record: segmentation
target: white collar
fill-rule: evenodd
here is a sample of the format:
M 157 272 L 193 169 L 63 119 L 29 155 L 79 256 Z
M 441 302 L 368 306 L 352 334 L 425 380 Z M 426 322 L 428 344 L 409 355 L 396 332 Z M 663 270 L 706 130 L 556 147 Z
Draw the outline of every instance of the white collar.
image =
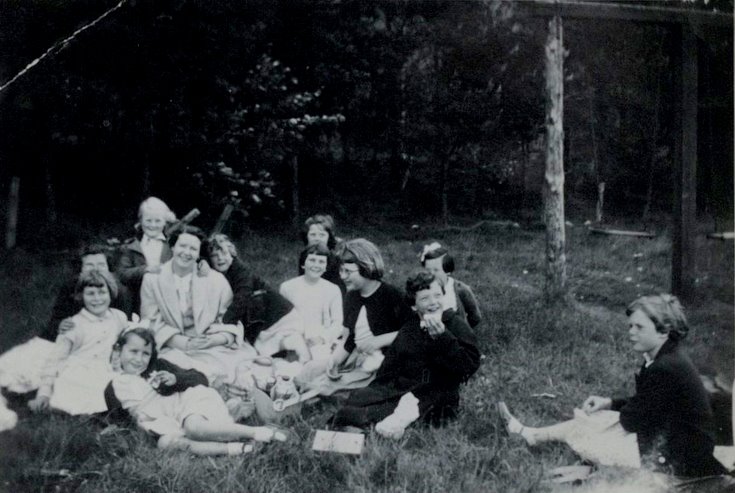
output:
M 80 315 L 87 319 L 88 321 L 93 322 L 97 322 L 106 320 L 110 318 L 112 312 L 109 308 L 104 312 L 102 316 L 98 316 L 93 314 L 85 308 L 81 308 Z

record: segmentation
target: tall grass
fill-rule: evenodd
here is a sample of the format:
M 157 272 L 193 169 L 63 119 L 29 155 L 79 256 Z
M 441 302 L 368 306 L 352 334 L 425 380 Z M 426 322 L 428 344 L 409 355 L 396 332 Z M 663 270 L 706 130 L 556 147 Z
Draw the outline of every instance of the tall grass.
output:
M 28 416 L 26 412 L 16 430 L 0 434 L 0 487 L 9 491 L 126 491 L 197 492 L 202 491 L 313 492 L 336 491 L 488 491 L 492 492 L 565 491 L 543 481 L 544 471 L 580 460 L 566 447 L 554 443 L 532 448 L 505 435 L 493 405 L 502 398 L 528 425 L 543 425 L 571 417 L 572 409 L 590 394 L 626 394 L 632 392 L 632 375 L 640 362 L 630 350 L 625 333 L 624 306 L 638 295 L 668 291 L 670 248 L 666 235 L 650 240 L 620 237 L 593 237 L 580 228 L 568 229 L 569 302 L 549 308 L 543 304 L 543 231 L 483 228 L 463 233 L 441 232 L 426 224 L 417 230 L 408 226 L 364 223 L 340 229 L 341 237 L 367 236 L 382 248 L 387 265 L 386 281 L 402 287 L 408 274 L 419 268 L 417 253 L 424 242 L 437 239 L 449 246 L 457 261 L 456 277 L 474 288 L 486 318 L 477 331 L 485 357 L 479 371 L 463 389 L 460 418 L 441 429 L 414 427 L 397 443 L 370 433 L 364 453 L 357 458 L 310 451 L 314 430 L 323 427 L 336 406 L 332 399 L 305 407 L 301 417 L 289 423 L 297 438 L 292 443 L 265 445 L 255 454 L 246 457 L 206 459 L 157 451 L 149 438 L 136 429 L 106 429 L 99 422 L 63 416 Z M 4 349 L 35 332 L 48 314 L 55 288 L 72 270 L 52 254 L 16 252 L 0 264 L 0 299 L 7 300 L 1 315 L 0 348 Z M 704 246 L 699 265 L 710 265 L 710 270 L 700 275 L 700 302 L 688 307 L 693 330 L 686 346 L 705 372 L 723 372 L 732 380 L 733 306 L 722 301 L 732 289 L 732 262 L 707 264 L 707 256 L 724 261 L 721 253 L 709 254 Z M 286 231 L 250 231 L 238 241 L 242 257 L 254 270 L 275 285 L 296 275 L 299 246 L 296 236 Z M 625 485 L 650 483 L 645 491 L 662 491 L 655 480 L 617 468 L 602 468 L 581 491 L 602 491 L 602 487 L 634 492 Z

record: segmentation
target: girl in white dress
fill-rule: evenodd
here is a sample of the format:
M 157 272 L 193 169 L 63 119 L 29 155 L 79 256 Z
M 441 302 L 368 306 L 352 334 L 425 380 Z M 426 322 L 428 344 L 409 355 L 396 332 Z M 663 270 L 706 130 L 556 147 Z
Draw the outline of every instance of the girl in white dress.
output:
M 153 333 L 147 329 L 139 327 L 122 333 L 114 346 L 112 360 L 117 372 L 105 391 L 105 398 L 111 410 L 124 409 L 140 427 L 159 437 L 157 443 L 159 448 L 185 450 L 198 455 L 237 455 L 250 452 L 254 449 L 251 440 L 263 442 L 287 440 L 284 432 L 265 427 L 253 427 L 235 423 L 221 397 L 214 389 L 207 387 L 204 375 L 193 369 L 183 370 L 170 362 L 157 358 L 156 344 Z
M 284 282 L 280 287 L 280 294 L 290 301 L 302 317 L 304 324 L 304 338 L 314 360 L 326 360 L 331 353 L 332 348 L 337 339 L 343 333 L 343 316 L 341 291 L 336 285 L 321 278 L 326 270 L 330 251 L 324 244 L 313 244 L 306 248 L 302 254 L 304 274 Z
M 45 364 L 42 372 L 41 383 L 36 397 L 27 403 L 33 412 L 47 410 L 49 407 L 75 415 L 102 412 L 106 410 L 103 394 L 104 388 L 112 376 L 112 368 L 109 361 L 112 345 L 127 323 L 126 315 L 118 310 L 110 308 L 111 297 L 117 293 L 117 287 L 114 280 L 109 273 L 100 271 L 91 271 L 80 276 L 74 295 L 84 304 L 84 308 L 72 318 L 74 324 L 72 329 L 58 335 L 53 352 Z

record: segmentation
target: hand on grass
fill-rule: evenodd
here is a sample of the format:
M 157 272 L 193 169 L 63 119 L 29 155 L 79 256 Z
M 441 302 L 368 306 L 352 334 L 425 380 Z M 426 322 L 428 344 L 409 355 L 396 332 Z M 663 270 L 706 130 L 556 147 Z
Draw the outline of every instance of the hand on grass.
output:
M 59 325 L 59 333 L 62 334 L 71 330 L 75 327 L 75 325 L 71 317 L 69 317 L 62 320 Z
M 588 415 L 598 411 L 603 410 L 610 409 L 612 405 L 612 401 L 610 398 L 597 396 L 589 396 L 585 401 L 582 406 L 582 410 Z
M 37 396 L 37 397 L 29 401 L 28 404 L 29 407 L 32 412 L 42 412 L 48 410 L 49 406 L 50 398 L 47 396 Z

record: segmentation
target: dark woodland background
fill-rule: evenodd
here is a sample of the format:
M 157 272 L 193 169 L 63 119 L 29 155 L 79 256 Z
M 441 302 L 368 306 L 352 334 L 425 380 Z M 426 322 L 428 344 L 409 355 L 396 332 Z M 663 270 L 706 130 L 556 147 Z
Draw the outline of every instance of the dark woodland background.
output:
M 213 222 L 225 203 L 239 198 L 233 225 L 287 221 L 298 212 L 327 211 L 340 215 L 403 214 L 406 220 L 456 216 L 538 219 L 544 162 L 543 19 L 518 16 L 511 1 L 351 1 L 134 0 L 71 42 L 67 48 L 44 61 L 0 95 L 0 196 L 7 197 L 10 176 L 21 177 L 20 245 L 49 236 L 62 243 L 85 223 L 115 220 L 133 224 L 138 202 L 150 193 L 162 197 L 180 214 L 198 206 L 205 221 Z M 605 207 L 608 215 L 648 217 L 671 210 L 674 124 L 673 34 L 660 25 L 625 22 L 565 20 L 565 160 L 567 209 L 572 213 L 595 204 L 598 182 L 606 182 Z M 722 225 L 733 216 L 733 45 L 727 30 L 700 29 L 698 211 Z M 5 0 L 0 3 L 0 81 L 5 81 L 53 44 L 115 4 L 97 0 L 47 1 Z M 732 12 L 732 0 L 656 3 Z

